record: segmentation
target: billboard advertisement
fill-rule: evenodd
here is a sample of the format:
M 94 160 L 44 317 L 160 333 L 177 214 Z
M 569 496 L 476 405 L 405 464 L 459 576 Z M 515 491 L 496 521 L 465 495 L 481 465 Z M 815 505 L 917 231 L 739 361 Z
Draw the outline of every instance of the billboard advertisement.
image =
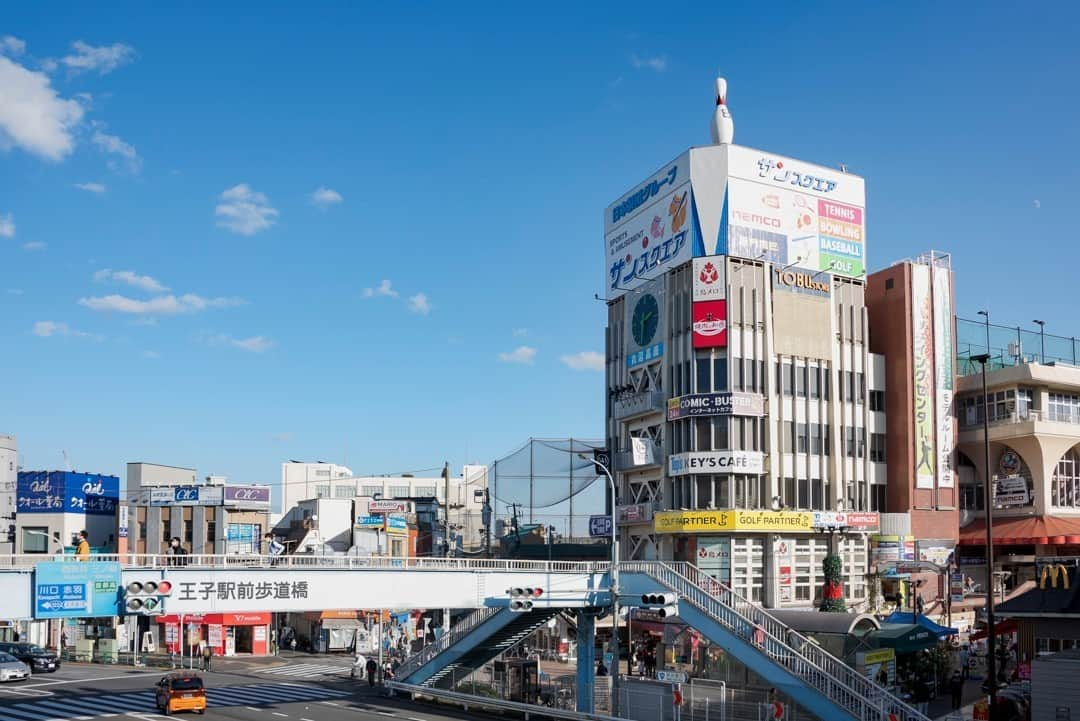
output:
M 933 270 L 934 338 L 934 359 L 936 394 L 936 419 L 938 450 L 938 486 L 948 488 L 954 487 L 954 476 L 952 454 L 953 425 L 954 361 L 953 319 L 950 268 L 935 266 Z
M 605 245 L 605 269 L 604 286 L 607 299 L 612 300 L 652 279 L 660 276 L 668 269 L 691 259 L 693 252 L 691 233 L 691 205 L 689 153 L 685 153 L 606 208 L 604 221 Z
M 36 564 L 34 576 L 34 618 L 98 617 L 115 616 L 120 612 L 118 608 L 121 573 L 119 562 L 87 562 L 75 563 L 62 561 Z
M 692 267 L 693 275 L 693 295 L 692 300 L 695 302 L 722 300 L 726 299 L 726 264 L 723 256 L 707 258 L 694 258 Z
M 933 335 L 930 266 L 915 264 L 911 266 L 912 278 L 912 352 L 914 371 L 913 396 L 916 487 L 922 489 L 934 489 L 937 462 L 935 439 Z
M 119 502 L 119 478 L 114 476 L 63 471 L 20 471 L 17 478 L 16 513 L 73 513 L 93 515 L 116 515 Z
M 692 303 L 692 344 L 694 348 L 727 347 L 727 337 L 726 301 L 722 300 L 702 301 Z
M 269 507 L 271 500 L 271 489 L 266 486 L 239 486 L 224 486 L 224 504 L 229 505 L 239 505 Z
M 672 421 L 687 417 L 725 415 L 748 416 L 764 416 L 764 397 L 760 394 L 744 392 L 717 392 L 715 393 L 689 394 L 673 398 L 668 401 L 667 420 Z
M 704 451 L 673 454 L 669 456 L 668 475 L 672 477 L 693 474 L 730 473 L 759 474 L 764 473 L 764 453 L 751 451 Z
M 765 260 L 778 264 L 854 277 L 862 275 L 866 267 L 865 238 L 865 181 L 858 176 L 745 147 L 730 145 L 691 150 L 691 165 L 695 227 L 701 231 L 694 239 L 694 256 L 705 256 L 723 254 Z
M 664 280 L 662 277 L 642 285 L 639 291 L 629 295 L 625 302 L 626 367 L 630 368 L 651 363 L 662 358 L 664 351 L 664 338 L 666 332 L 664 294 Z
M 697 567 L 704 573 L 714 578 L 725 585 L 730 585 L 731 538 L 727 537 L 699 536 L 697 540 Z

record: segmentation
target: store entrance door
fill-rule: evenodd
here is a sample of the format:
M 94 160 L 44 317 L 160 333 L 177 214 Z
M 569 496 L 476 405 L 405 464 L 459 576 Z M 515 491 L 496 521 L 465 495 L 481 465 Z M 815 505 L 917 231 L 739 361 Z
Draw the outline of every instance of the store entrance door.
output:
M 233 629 L 235 629 L 235 652 L 249 654 L 253 653 L 253 648 L 254 626 L 238 626 Z

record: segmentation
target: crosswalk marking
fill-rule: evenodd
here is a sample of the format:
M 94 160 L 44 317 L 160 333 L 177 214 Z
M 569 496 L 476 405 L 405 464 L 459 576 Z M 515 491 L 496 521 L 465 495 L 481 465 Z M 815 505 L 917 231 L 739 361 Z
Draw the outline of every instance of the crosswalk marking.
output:
M 24 700 L 11 706 L 0 704 L 0 721 L 86 721 L 90 719 L 136 713 L 154 713 L 156 709 L 154 692 L 138 691 L 98 695 L 52 696 L 29 703 Z M 346 691 L 289 684 L 233 686 L 207 689 L 207 707 L 245 706 L 254 710 L 264 710 L 255 707 L 281 703 L 304 701 L 317 702 L 349 695 Z
M 307 663 L 309 664 L 295 664 L 261 670 L 260 673 L 272 675 L 302 677 L 312 677 L 330 675 L 341 675 L 350 673 L 351 667 L 347 666 Z

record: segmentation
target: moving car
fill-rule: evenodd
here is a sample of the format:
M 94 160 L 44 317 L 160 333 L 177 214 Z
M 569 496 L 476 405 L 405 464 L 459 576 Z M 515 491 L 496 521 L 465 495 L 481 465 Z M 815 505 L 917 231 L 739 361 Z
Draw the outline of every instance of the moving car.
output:
M 27 665 L 32 673 L 55 672 L 60 668 L 61 663 L 57 654 L 31 643 L 16 643 L 6 642 L 0 644 L 0 651 L 9 654 Z
M 157 684 L 155 699 L 157 708 L 167 715 L 180 711 L 193 711 L 200 714 L 204 713 L 206 709 L 206 696 L 202 678 L 192 672 L 175 672 L 162 677 Z
M 30 677 L 31 673 L 29 667 L 21 661 L 10 654 L 4 652 L 0 652 L 0 682 L 6 682 L 16 680 L 23 680 Z

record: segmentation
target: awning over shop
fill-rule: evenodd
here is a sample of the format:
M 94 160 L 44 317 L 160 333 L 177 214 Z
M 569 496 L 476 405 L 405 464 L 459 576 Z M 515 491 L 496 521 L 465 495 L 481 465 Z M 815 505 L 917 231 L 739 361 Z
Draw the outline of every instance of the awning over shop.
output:
M 994 520 L 992 532 L 995 545 L 1021 545 L 1080 544 L 1080 518 L 1071 518 L 1048 516 L 1004 518 Z M 986 530 L 984 519 L 977 519 L 960 530 L 959 544 L 985 546 Z
M 1012 619 L 1008 619 L 995 624 L 995 629 L 996 635 L 1010 634 L 1016 631 L 1018 626 L 1018 622 Z M 970 635 L 969 641 L 978 641 L 988 636 L 988 629 L 984 628 Z
M 916 619 L 913 613 L 896 611 L 884 620 L 886 624 L 903 625 L 917 625 L 928 631 L 936 638 L 942 638 L 960 633 L 957 629 L 940 625 L 931 620 L 925 614 L 919 614 Z
M 920 625 L 912 624 L 900 624 L 884 623 L 879 630 L 873 633 L 871 637 L 877 639 L 881 647 L 894 649 L 897 654 L 909 654 L 932 647 L 937 643 L 939 637 Z

